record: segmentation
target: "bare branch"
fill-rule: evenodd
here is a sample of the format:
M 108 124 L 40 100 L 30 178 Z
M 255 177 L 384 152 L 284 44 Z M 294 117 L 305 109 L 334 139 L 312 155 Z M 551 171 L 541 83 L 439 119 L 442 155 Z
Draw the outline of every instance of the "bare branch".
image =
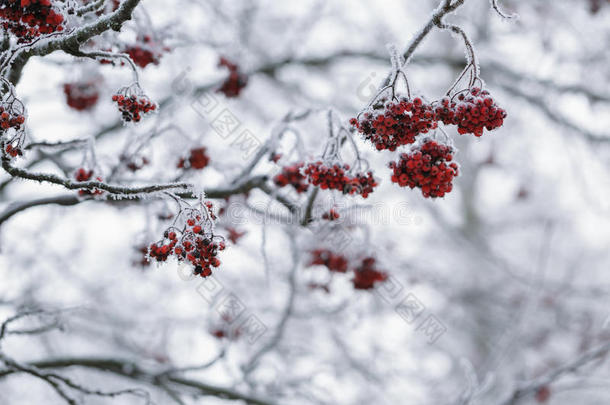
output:
M 533 381 L 520 386 L 506 399 L 499 405 L 514 405 L 518 403 L 520 399 L 526 396 L 531 395 L 541 388 L 547 386 L 567 374 L 573 373 L 579 369 L 587 365 L 593 361 L 607 354 L 610 350 L 610 341 L 584 353 L 574 360 L 563 365 L 538 378 Z

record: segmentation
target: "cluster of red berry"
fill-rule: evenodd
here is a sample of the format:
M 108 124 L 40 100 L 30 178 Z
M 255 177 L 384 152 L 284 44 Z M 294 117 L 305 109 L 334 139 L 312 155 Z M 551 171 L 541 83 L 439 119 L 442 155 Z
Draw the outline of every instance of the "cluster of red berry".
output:
M 126 122 L 138 122 L 142 119 L 142 114 L 146 114 L 157 109 L 156 105 L 149 100 L 146 96 L 142 96 L 122 94 L 115 94 L 112 98 L 113 101 L 117 103 L 119 111 L 122 113 L 122 119 Z
M 4 106 L 0 106 L 0 135 L 12 128 L 16 131 L 20 131 L 25 121 L 24 115 L 12 112 L 10 108 L 5 108 Z
M 369 194 L 373 192 L 375 188 L 378 184 L 374 178 L 371 171 L 364 173 L 358 173 L 354 176 L 350 176 L 348 172 L 350 168 L 347 164 L 340 165 L 335 163 L 333 166 L 327 166 L 320 161 L 308 164 L 303 173 L 308 177 L 309 183 L 318 186 L 322 189 L 338 190 L 350 195 L 359 194 L 364 198 L 367 198 Z
M 349 123 L 354 127 L 376 146 L 378 150 L 387 149 L 393 151 L 400 146 L 414 143 L 418 134 L 423 134 L 438 127 L 438 121 L 442 122 L 447 125 L 456 125 L 460 134 L 472 133 L 476 136 L 481 136 L 484 129 L 491 130 L 502 126 L 507 114 L 502 108 L 498 107 L 488 91 L 475 87 L 456 93 L 457 102 L 447 97 L 432 103 L 426 103 L 419 97 L 412 100 L 403 98 L 398 102 L 389 102 L 385 99 L 381 99 L 372 107 L 374 112 L 366 112 L 360 120 L 352 118 Z
M 198 148 L 194 148 L 190 150 L 190 154 L 188 158 L 181 158 L 177 165 L 178 168 L 191 169 L 196 169 L 200 170 L 208 166 L 210 159 L 206 152 L 206 147 L 200 147 Z
M 332 272 L 336 272 L 343 273 L 347 272 L 348 268 L 348 259 L 344 256 L 340 254 L 337 254 L 330 250 L 326 249 L 315 249 L 310 252 L 311 256 L 309 263 L 309 266 L 317 265 L 321 265 L 325 266 Z
M 64 84 L 64 94 L 66 95 L 67 103 L 69 107 L 78 111 L 83 111 L 88 110 L 95 106 L 99 98 L 99 92 L 96 83 L 92 81 L 88 81 L 86 82 L 68 83 Z
M 351 280 L 355 289 L 367 290 L 375 287 L 375 283 L 385 281 L 388 277 L 387 273 L 376 268 L 376 259 L 372 257 L 365 257 L 358 267 L 354 269 L 354 278 Z
M 297 193 L 302 193 L 308 190 L 309 186 L 306 181 L 307 180 L 306 176 L 301 173 L 301 170 L 305 164 L 301 163 L 297 163 L 292 165 L 283 167 L 281 172 L 275 176 L 273 180 L 275 184 L 279 187 L 284 187 L 290 185 L 295 189 Z
M 149 250 L 150 257 L 160 262 L 166 261 L 171 255 L 175 256 L 177 260 L 181 262 L 185 261 L 191 264 L 194 268 L 193 273 L 202 277 L 209 277 L 212 273 L 212 268 L 217 268 L 220 264 L 220 260 L 217 258 L 218 252 L 225 249 L 225 243 L 212 233 L 211 228 L 211 219 L 216 218 L 211 215 L 211 203 L 206 203 L 206 207 L 210 216 L 202 219 L 202 214 L 198 212 L 191 213 L 184 226 L 181 230 L 177 228 L 172 227 L 165 232 L 162 241 L 150 245 Z
M 241 325 L 236 327 L 234 323 L 233 325 L 234 318 L 227 314 L 223 314 L 218 322 L 210 328 L 210 332 L 215 338 L 220 339 L 227 339 L 232 341 L 237 340 L 241 337 L 243 333 Z
M 388 277 L 387 273 L 376 268 L 376 259 L 372 257 L 364 257 L 356 267 L 352 268 L 353 275 L 352 282 L 354 289 L 365 290 L 373 289 L 376 283 L 385 281 Z M 347 273 L 350 267 L 348 258 L 343 255 L 334 252 L 328 249 L 316 249 L 310 251 L 311 257 L 308 266 L 321 265 L 326 266 L 330 272 L 337 273 Z M 316 289 L 313 287 L 322 287 L 326 292 L 330 291 L 328 285 L 321 285 L 314 283 L 310 283 L 309 288 Z
M 84 168 L 80 168 L 75 172 L 74 177 L 77 182 L 83 182 L 90 181 L 94 173 L 93 170 L 88 170 Z M 91 190 L 83 189 L 78 192 L 80 196 L 96 195 L 100 195 L 104 192 L 98 189 Z M 99 176 L 94 179 L 100 182 L 103 180 Z
M 452 190 L 452 179 L 458 175 L 458 167 L 455 162 L 451 162 L 453 150 L 451 146 L 440 144 L 432 140 L 427 140 L 418 148 L 413 152 L 401 154 L 398 162 L 390 162 L 389 167 L 394 170 L 391 178 L 392 182 L 397 183 L 400 187 L 420 188 L 424 197 L 442 197 Z
M 247 86 L 248 78 L 245 74 L 241 73 L 238 66 L 227 59 L 221 56 L 218 66 L 223 66 L 229 69 L 229 75 L 217 91 L 222 93 L 229 98 L 238 97 L 241 91 Z
M 247 232 L 245 231 L 239 231 L 236 229 L 232 227 L 227 227 L 226 229 L 228 233 L 227 239 L 231 241 L 233 244 L 237 244 L 239 240 L 240 239 L 244 236 L 245 236 Z
M 12 129 L 17 133 L 11 136 L 7 136 L 3 143 L 4 147 L 4 150 L 9 156 L 14 157 L 24 155 L 21 147 L 24 138 L 23 135 L 25 119 L 23 108 L 17 110 L 16 105 L 23 106 L 17 101 L 13 100 L 13 102 L 7 102 L 0 106 L 0 137 L 2 137 Z
M 23 150 L 22 152 L 21 148 L 13 146 L 13 145 L 10 144 L 5 147 L 5 151 L 8 155 L 12 157 L 21 156 L 23 155 Z
M 606 5 L 610 5 L 610 0 L 589 0 L 589 8 L 591 13 L 594 14 L 598 13 L 601 9 L 605 2 Z
M 377 150 L 387 150 L 394 151 L 398 146 L 414 143 L 416 136 L 436 128 L 437 124 L 432 105 L 424 102 L 421 98 L 417 97 L 412 100 L 403 98 L 397 102 L 388 102 L 384 99 L 378 101 L 373 107 L 374 113 L 368 112 L 364 113 L 361 120 L 354 118 L 349 122 L 370 141 L 376 146 Z
M 11 32 L 18 38 L 18 42 L 22 43 L 29 42 L 41 35 L 61 31 L 64 29 L 63 25 L 64 19 L 63 15 L 54 9 L 51 0 L 5 0 L 0 3 L 0 18 L 3 29 Z
M 440 100 L 439 106 L 435 107 L 435 114 L 438 120 L 447 125 L 456 125 L 459 134 L 464 134 L 471 133 L 478 137 L 482 136 L 484 129 L 491 130 L 502 126 L 507 114 L 504 109 L 498 107 L 493 99 L 487 90 L 482 90 L 478 87 L 474 87 L 457 95 L 457 102 L 451 100 L 447 97 Z
M 149 159 L 145 156 L 139 155 L 134 155 L 130 156 L 125 154 L 121 154 L 120 159 L 121 163 L 131 172 L 135 172 L 142 169 L 142 168 L 150 163 Z
M 332 208 L 327 212 L 323 213 L 322 218 L 322 219 L 330 221 L 338 220 L 336 219 L 340 218 L 340 214 L 333 208 Z
M 158 65 L 163 54 L 156 48 L 159 48 L 150 35 L 144 35 L 137 44 L 131 45 L 124 49 L 124 52 L 127 53 L 136 65 L 142 68 L 146 67 L 150 64 Z M 170 49 L 164 46 L 163 50 L 167 51 Z

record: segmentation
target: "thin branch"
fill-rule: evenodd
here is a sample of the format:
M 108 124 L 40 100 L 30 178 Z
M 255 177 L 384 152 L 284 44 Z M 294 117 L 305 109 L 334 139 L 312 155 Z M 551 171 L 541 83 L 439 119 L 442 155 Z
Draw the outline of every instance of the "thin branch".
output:
M 57 369 L 77 367 L 103 371 L 149 384 L 164 390 L 169 386 L 183 389 L 188 388 L 192 390 L 192 394 L 204 396 L 212 396 L 225 399 L 236 400 L 240 400 L 253 405 L 274 405 L 273 401 L 261 398 L 232 389 L 209 384 L 190 379 L 173 376 L 159 377 L 154 373 L 147 371 L 134 362 L 129 360 L 108 358 L 70 357 L 38 361 L 30 363 L 29 365 L 38 369 Z M 0 371 L 0 378 L 13 374 L 15 370 L 7 370 L 5 371 Z
M 595 360 L 607 354 L 610 350 L 610 341 L 582 354 L 576 359 L 561 366 L 538 378 L 533 381 L 516 388 L 510 396 L 499 405 L 516 405 L 520 399 L 526 396 L 531 395 L 541 388 L 550 384 L 567 374 L 573 373 Z
M 300 260 L 299 255 L 299 249 L 294 235 L 289 235 L 293 264 L 288 277 L 289 291 L 289 295 L 281 317 L 279 322 L 275 329 L 275 333 L 272 338 L 251 357 L 247 364 L 241 367 L 246 378 L 257 366 L 260 360 L 263 356 L 276 347 L 283 337 L 289 319 L 293 313 L 297 291 L 297 282 L 296 278 Z
M 490 0 L 491 4 L 491 7 L 497 12 L 500 17 L 507 19 L 513 19 L 518 17 L 518 15 L 516 14 L 507 14 L 500 9 L 499 4 L 499 0 Z
M 116 203 L 116 199 L 109 196 L 103 196 L 95 198 L 79 198 L 77 195 L 66 195 L 42 198 L 13 204 L 8 207 L 4 212 L 0 213 L 0 226 L 6 221 L 15 215 L 30 208 L 48 205 L 73 206 L 86 201 L 100 201 Z M 255 176 L 243 182 L 224 188 L 215 188 L 206 190 L 206 198 L 213 199 L 223 199 L 233 195 L 246 193 L 256 188 L 260 188 L 268 179 L 264 176 Z M 180 197 L 186 199 L 195 199 L 199 197 L 191 193 L 178 193 Z M 129 201 L 140 200 L 137 197 Z
M 182 183 L 158 184 L 131 188 L 127 187 L 109 185 L 99 181 L 73 182 L 69 180 L 52 174 L 42 173 L 35 173 L 10 165 L 10 161 L 5 155 L 2 159 L 2 168 L 12 176 L 25 179 L 34 180 L 40 182 L 47 182 L 59 185 L 71 190 L 102 190 L 117 196 L 126 195 L 134 195 L 174 189 L 188 189 L 192 187 L 190 184 Z
M 80 47 L 92 38 L 109 30 L 120 31 L 122 24 L 131 18 L 134 10 L 140 2 L 140 0 L 125 0 L 120 3 L 119 8 L 111 14 L 104 16 L 92 23 L 77 29 L 68 34 L 44 41 L 31 46 L 20 48 L 8 59 L 8 72 L 7 77 L 10 82 L 16 85 L 21 77 L 21 73 L 28 60 L 33 56 L 45 56 L 59 50 L 63 50 L 69 53 L 78 51 Z
M 515 86 L 499 83 L 498 85 L 504 90 L 516 96 L 521 98 L 537 108 L 552 121 L 569 129 L 581 135 L 591 142 L 600 143 L 610 142 L 610 135 L 600 134 L 596 134 L 577 124 L 570 121 L 565 117 L 550 108 L 549 103 L 544 99 L 526 93 Z

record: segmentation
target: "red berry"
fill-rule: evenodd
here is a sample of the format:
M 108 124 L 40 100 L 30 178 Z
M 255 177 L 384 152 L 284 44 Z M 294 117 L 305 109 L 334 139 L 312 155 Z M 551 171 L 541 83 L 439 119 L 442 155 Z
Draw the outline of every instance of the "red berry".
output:
M 389 166 L 393 171 L 391 178 L 392 182 L 396 183 L 401 187 L 420 188 L 424 197 L 442 197 L 452 190 L 452 181 L 459 173 L 457 163 L 446 164 L 453 159 L 453 150 L 451 146 L 440 144 L 431 140 L 427 140 L 414 152 L 401 154 L 398 162 L 391 162 Z
M 354 269 L 354 278 L 351 280 L 355 289 L 368 290 L 374 288 L 376 283 L 385 281 L 388 277 L 387 273 L 376 269 L 376 259 L 371 257 L 365 257 L 358 267 Z
M 412 100 L 404 98 L 397 102 L 381 99 L 373 105 L 373 112 L 364 114 L 361 119 L 351 119 L 351 124 L 368 140 L 374 144 L 377 150 L 387 149 L 393 151 L 399 146 L 414 143 L 417 136 L 437 127 L 435 116 L 432 105 L 426 103 L 419 97 Z
M 229 61 L 225 58 L 221 57 L 219 62 L 219 66 L 223 66 L 229 68 L 229 75 L 217 91 L 222 93 L 229 98 L 238 97 L 243 89 L 245 88 L 248 82 L 248 76 L 240 72 L 239 67 L 235 64 Z

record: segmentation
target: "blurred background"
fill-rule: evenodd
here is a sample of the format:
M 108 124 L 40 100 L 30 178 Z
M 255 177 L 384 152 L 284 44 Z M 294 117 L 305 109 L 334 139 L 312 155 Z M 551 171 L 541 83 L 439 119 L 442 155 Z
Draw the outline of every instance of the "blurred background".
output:
M 474 44 L 485 86 L 508 115 L 503 126 L 478 138 L 448 129 L 461 168 L 452 192 L 443 198 L 425 199 L 419 191 L 393 185 L 387 165 L 398 152 L 378 151 L 355 134 L 358 149 L 381 184 L 367 199 L 322 192 L 314 205 L 314 223 L 304 227 L 276 198 L 279 194 L 305 207 L 309 196 L 275 188 L 270 180 L 263 189 L 212 200 L 221 211 L 215 228 L 229 240 L 212 279 L 195 278 L 173 260 L 160 265 L 146 261 L 145 247 L 162 236 L 174 203 L 157 195 L 134 200 L 72 200 L 77 192 L 0 175 L 0 321 L 30 310 L 42 310 L 10 323 L 0 343 L 0 404 L 71 403 L 48 382 L 27 371 L 16 372 L 8 359 L 63 376 L 82 390 L 56 379 L 75 404 L 215 404 L 238 403 L 269 404 L 610 404 L 610 369 L 605 350 L 581 357 L 610 341 L 610 166 L 610 2 L 603 0 L 502 0 L 501 8 L 518 19 L 502 19 L 485 0 L 469 0 L 445 20 L 462 27 Z M 20 163 L 31 169 L 69 176 L 85 162 L 106 179 L 128 185 L 184 179 L 203 191 L 222 190 L 244 174 L 274 176 L 283 166 L 319 158 L 328 137 L 328 111 L 345 124 L 368 104 L 391 67 L 387 43 L 403 51 L 428 20 L 440 1 L 278 1 L 144 0 L 120 33 L 105 33 L 87 46 L 118 51 L 136 43 L 154 54 L 154 61 L 139 70 L 141 88 L 162 107 L 138 126 L 122 125 L 110 97 L 133 80 L 130 68 L 57 53 L 28 61 L 16 90 L 28 109 L 28 142 L 83 140 L 78 147 L 32 149 Z M 442 97 L 466 64 L 463 41 L 445 31 L 434 28 L 415 52 L 406 68 L 412 92 L 433 101 Z M 354 289 L 352 276 L 311 264 L 312 250 L 330 249 L 356 266 L 370 256 L 389 278 L 371 289 Z M 66 83 L 90 83 L 100 99 L 82 112 L 67 105 Z M 248 83 L 234 98 L 216 91 L 228 75 L 221 56 L 238 66 Z M 195 147 L 205 147 L 210 160 L 204 170 L 182 170 L 176 163 Z M 280 132 L 285 136 L 270 145 L 282 157 L 277 164 L 265 157 L 255 167 L 250 165 L 260 146 Z M 14 205 L 48 198 L 71 203 L 41 204 L 9 214 Z M 318 217 L 334 206 L 341 220 L 330 225 Z M 251 143 L 235 141 L 246 130 Z M 138 390 L 119 395 L 99 395 L 129 389 Z M 219 127 L 219 113 L 231 118 Z

